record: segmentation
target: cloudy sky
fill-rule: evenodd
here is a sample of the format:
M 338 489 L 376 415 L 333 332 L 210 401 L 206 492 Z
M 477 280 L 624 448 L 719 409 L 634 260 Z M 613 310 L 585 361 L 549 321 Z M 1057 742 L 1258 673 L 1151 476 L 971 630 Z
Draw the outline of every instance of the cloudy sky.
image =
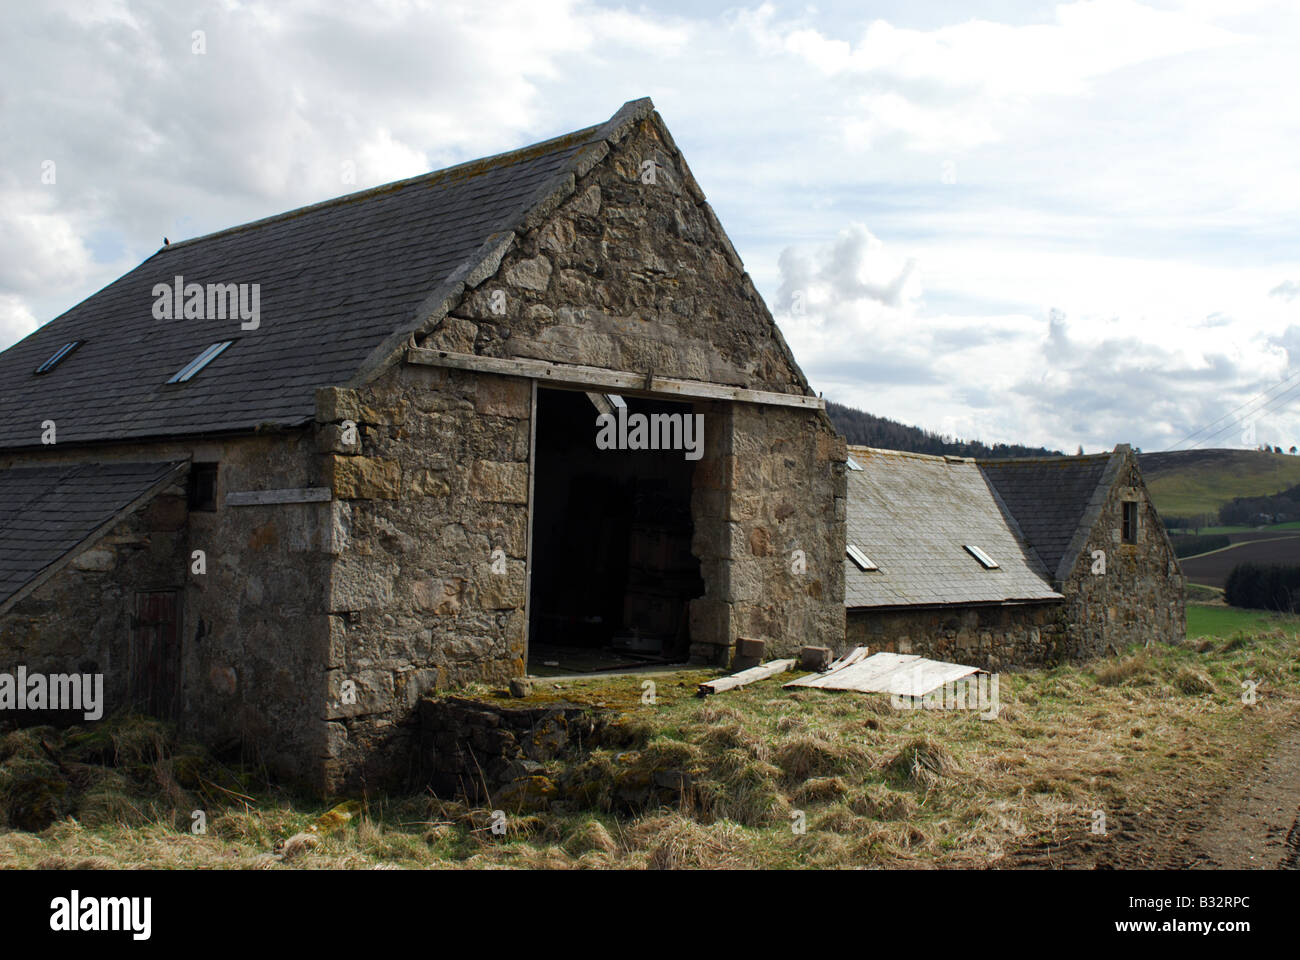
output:
M 1124 440 L 1157 451 L 1218 420 L 1183 445 L 1241 446 L 1247 419 L 1261 442 L 1300 443 L 1300 115 L 1292 103 L 1300 51 L 1300 5 L 1291 3 L 1103 0 L 1059 4 L 995 0 L 726 5 L 694 2 L 627 5 L 550 0 L 511 2 L 43 2 L 5 7 L 0 52 L 0 348 L 9 345 L 139 263 L 161 244 L 534 141 L 604 120 L 625 100 L 651 95 L 817 390 L 838 401 L 956 436 L 1094 451 Z

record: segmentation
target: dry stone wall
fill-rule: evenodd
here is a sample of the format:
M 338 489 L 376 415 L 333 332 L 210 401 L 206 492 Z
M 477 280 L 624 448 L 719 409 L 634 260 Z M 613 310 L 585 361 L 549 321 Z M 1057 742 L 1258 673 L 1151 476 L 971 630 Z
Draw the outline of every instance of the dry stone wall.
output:
M 349 546 L 331 564 L 326 612 L 329 621 L 327 781 L 347 785 L 372 784 L 408 776 L 415 735 L 414 710 L 421 694 L 477 681 L 500 684 L 524 672 L 525 570 L 532 393 L 528 380 L 432 367 L 396 367 L 362 390 L 321 390 L 318 405 L 322 467 L 349 516 Z M 357 426 L 358 443 L 349 450 L 336 428 L 348 420 Z
M 883 651 L 908 654 L 996 671 L 1016 667 L 1051 665 L 1063 659 L 1069 646 L 1062 602 L 1052 603 L 871 611 L 860 610 L 848 611 L 848 646 L 867 646 L 872 654 Z
M 131 623 L 137 590 L 180 590 L 184 588 L 187 551 L 187 509 L 183 481 L 164 489 L 125 518 L 0 617 L 0 672 L 12 674 L 22 665 L 29 674 L 103 674 L 104 690 L 99 706 L 105 717 L 128 706 Z M 83 723 L 83 713 L 59 712 L 44 716 L 23 712 L 0 712 L 0 721 L 25 725 L 38 722 Z
M 128 672 L 120 653 L 130 641 L 136 590 L 180 590 L 179 727 L 186 735 L 268 767 L 287 781 L 320 788 L 325 750 L 326 659 L 329 637 L 324 587 L 331 562 L 348 543 L 347 503 L 335 502 L 231 506 L 224 501 L 230 492 L 300 489 L 323 483 L 309 431 L 292 430 L 216 441 L 136 443 L 91 450 L 60 446 L 38 458 L 41 463 L 93 460 L 184 460 L 219 463 L 217 511 L 187 511 L 186 491 L 179 486 L 156 497 L 121 530 L 108 535 L 84 562 L 109 566 L 101 572 L 68 567 L 14 609 L 16 616 L 44 603 L 41 625 L 23 643 L 23 656 L 73 667 L 82 662 L 110 663 L 104 683 L 115 692 L 108 706 L 124 703 Z M 193 573 L 191 552 L 205 551 L 205 573 Z M 111 546 L 112 562 L 100 555 Z M 12 641 L 0 635 L 0 650 Z

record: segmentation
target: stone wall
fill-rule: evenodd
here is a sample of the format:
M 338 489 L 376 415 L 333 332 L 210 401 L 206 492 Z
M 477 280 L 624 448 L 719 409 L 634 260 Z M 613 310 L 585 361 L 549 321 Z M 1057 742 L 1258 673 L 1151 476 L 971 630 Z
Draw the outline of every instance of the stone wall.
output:
M 605 159 L 575 181 L 573 193 L 551 213 L 518 232 L 495 273 L 472 288 L 421 345 L 444 350 L 572 363 L 789 393 L 806 393 L 806 382 L 732 246 L 656 114 L 637 123 Z
M 136 593 L 143 590 L 184 590 L 186 578 L 187 539 L 185 486 L 182 480 L 163 489 L 79 553 L 47 580 L 0 616 L 0 672 L 12 674 L 21 664 L 30 673 L 79 673 L 104 675 L 103 699 L 99 704 L 105 717 L 128 706 L 130 645 Z M 32 714 L 3 712 L 0 719 L 22 725 L 39 722 L 83 723 L 83 713 L 61 713 L 43 717 Z
M 872 654 L 883 651 L 914 655 L 996 671 L 1016 667 L 1051 665 L 1062 660 L 1068 647 L 1062 602 L 874 611 L 854 610 L 848 612 L 847 637 L 849 646 L 867 646 Z
M 325 611 L 329 622 L 327 782 L 339 786 L 385 783 L 409 775 L 416 733 L 414 709 L 422 693 L 477 681 L 501 684 L 525 671 L 525 570 L 532 388 L 528 380 L 422 366 L 396 367 L 362 390 L 320 390 L 318 403 L 320 460 L 349 516 L 349 546 L 331 565 Z M 339 425 L 349 419 L 358 426 L 357 445 L 343 445 Z M 355 699 L 343 695 L 345 682 L 354 687 Z
M 437 795 L 450 798 L 463 797 L 476 801 L 490 800 L 509 808 L 518 805 L 530 806 L 551 798 L 556 791 L 547 763 L 568 749 L 589 749 L 599 741 L 599 734 L 607 719 L 606 713 L 582 705 L 559 702 L 543 705 L 496 705 L 454 696 L 422 698 L 419 706 L 420 728 L 420 782 L 427 782 Z
M 118 587 L 106 579 L 63 580 L 51 589 L 67 595 L 67 607 L 43 626 L 40 644 L 72 667 L 85 658 L 70 654 L 82 644 L 88 617 L 101 618 L 99 630 L 118 644 L 127 643 L 134 591 L 166 583 L 182 589 L 180 731 L 219 749 L 237 750 L 287 780 L 321 787 L 326 728 L 323 718 L 327 697 L 325 663 L 331 634 L 324 610 L 330 563 L 349 543 L 347 503 L 336 502 L 230 506 L 223 501 L 229 492 L 320 486 L 324 482 L 309 432 L 298 430 L 211 441 L 175 441 L 90 448 L 63 447 L 18 458 L 23 464 L 85 460 L 187 460 L 220 463 L 217 512 L 189 512 L 173 539 L 183 546 L 163 547 L 157 531 L 150 531 L 151 553 L 166 557 L 155 570 L 123 569 Z M 206 574 L 191 573 L 190 551 L 199 549 L 206 553 Z M 116 660 L 106 683 L 125 683 L 125 665 Z
M 1136 643 L 1179 641 L 1185 636 L 1184 578 L 1166 533 L 1143 482 L 1133 453 L 1125 453 L 1086 541 L 1072 570 L 1058 589 L 1067 597 L 1066 619 L 1070 626 L 1070 657 L 1089 658 Z M 1140 503 L 1136 544 L 1122 544 L 1122 504 L 1126 499 Z M 1096 550 L 1104 553 L 1104 573 L 1093 554 Z
M 551 804 L 632 812 L 700 802 L 690 770 L 664 764 L 662 757 L 645 752 L 645 726 L 623 712 L 566 702 L 492 701 L 454 696 L 429 696 L 420 701 L 419 781 L 442 797 L 467 799 L 507 813 L 548 808 Z M 594 747 L 617 751 L 594 771 L 587 762 Z
M 321 455 L 336 496 L 348 504 L 353 547 L 333 563 L 327 611 L 330 625 L 329 783 L 373 783 L 411 754 L 414 704 L 422 692 L 476 682 L 499 683 L 524 672 L 526 566 L 532 385 L 525 379 L 406 364 L 355 390 L 321 390 L 317 414 Z M 480 277 L 420 345 L 453 352 L 547 360 L 801 394 L 807 385 L 725 235 L 657 117 L 639 122 L 609 156 L 576 181 L 570 197 L 508 240 L 494 274 Z M 773 652 L 790 652 L 809 642 L 836 643 L 843 636 L 844 446 L 823 414 L 796 409 L 701 401 L 693 409 L 705 417 L 705 454 L 695 467 L 692 512 L 705 595 L 691 607 L 692 653 L 697 659 L 724 664 L 739 635 L 766 638 Z M 339 442 L 344 420 L 361 425 L 357 445 Z M 356 685 L 355 704 L 336 695 L 345 680 Z M 653 183 L 644 176 L 646 160 L 653 161 Z
M 826 645 L 841 651 L 845 628 L 843 561 L 845 547 L 846 443 L 826 426 L 821 415 L 780 407 L 734 404 L 712 417 L 722 428 L 706 441 L 706 455 L 696 470 L 693 503 L 696 527 L 693 549 L 700 558 L 707 592 L 691 604 L 693 653 L 705 663 L 728 664 L 739 637 L 765 640 L 765 656 L 792 656 L 804 645 Z

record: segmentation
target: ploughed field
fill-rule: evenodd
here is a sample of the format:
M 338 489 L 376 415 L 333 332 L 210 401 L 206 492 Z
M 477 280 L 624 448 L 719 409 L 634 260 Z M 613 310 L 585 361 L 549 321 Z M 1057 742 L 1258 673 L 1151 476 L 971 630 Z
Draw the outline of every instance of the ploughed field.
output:
M 1183 571 L 1191 582 L 1222 589 L 1229 574 L 1235 566 L 1246 562 L 1300 565 L 1300 531 L 1280 530 L 1255 530 L 1253 531 L 1227 534 L 1230 541 L 1229 547 L 1198 556 L 1180 560 Z

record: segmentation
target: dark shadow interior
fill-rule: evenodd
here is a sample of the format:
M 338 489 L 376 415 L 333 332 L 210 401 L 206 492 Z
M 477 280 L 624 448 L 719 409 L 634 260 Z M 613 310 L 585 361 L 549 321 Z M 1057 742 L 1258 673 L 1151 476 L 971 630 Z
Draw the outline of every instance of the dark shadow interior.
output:
M 599 671 L 656 663 L 685 661 L 689 647 L 688 601 L 704 592 L 698 561 L 691 553 L 691 490 L 694 461 L 686 459 L 683 450 L 603 450 L 596 447 L 598 409 L 583 392 L 539 389 L 535 457 L 531 604 L 529 628 L 529 671 L 536 674 Z M 624 397 L 629 413 L 692 413 L 691 405 Z

